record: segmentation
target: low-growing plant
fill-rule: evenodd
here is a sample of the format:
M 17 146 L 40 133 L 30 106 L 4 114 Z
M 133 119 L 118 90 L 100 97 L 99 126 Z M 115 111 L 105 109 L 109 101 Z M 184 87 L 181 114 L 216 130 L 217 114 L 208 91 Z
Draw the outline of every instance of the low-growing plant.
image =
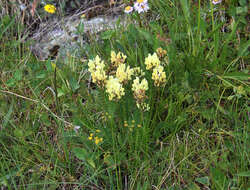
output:
M 99 34 L 98 41 L 94 40 L 82 50 L 86 58 L 77 58 L 70 54 L 63 60 L 54 60 L 38 61 L 28 50 L 29 45 L 21 40 L 23 28 L 15 24 L 16 20 L 10 15 L 0 20 L 0 173 L 0 187 L 4 189 L 219 189 L 247 189 L 249 185 L 249 110 L 248 106 L 249 88 L 249 66 L 247 65 L 249 44 L 246 31 L 246 24 L 241 20 L 246 18 L 244 1 L 215 1 L 220 3 L 181 0 L 175 1 L 156 0 L 147 2 L 150 9 L 139 14 L 136 10 L 125 15 L 135 23 Z M 56 5 L 56 11 L 61 10 L 52 0 L 45 3 Z M 39 7 L 47 16 L 57 16 L 57 12 L 51 15 Z M 135 1 L 125 2 L 132 7 Z

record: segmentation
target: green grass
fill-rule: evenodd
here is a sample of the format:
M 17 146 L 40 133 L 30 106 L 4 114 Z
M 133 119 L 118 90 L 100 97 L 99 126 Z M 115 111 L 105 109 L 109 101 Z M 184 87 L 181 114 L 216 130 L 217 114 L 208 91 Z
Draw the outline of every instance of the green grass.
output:
M 117 102 L 108 100 L 107 94 L 98 87 L 89 87 L 89 74 L 85 72 L 88 66 L 72 56 L 62 62 L 56 62 L 57 70 L 53 69 L 51 60 L 40 62 L 30 53 L 28 43 L 21 43 L 21 34 L 25 27 L 15 24 L 15 18 L 6 16 L 0 22 L 0 185 L 1 189 L 156 189 L 249 189 L 249 162 L 249 64 L 249 40 L 245 8 L 247 1 L 227 1 L 217 6 L 201 1 L 190 2 L 186 0 L 176 1 L 157 0 L 150 3 L 150 12 L 145 16 L 132 18 L 144 23 L 140 27 L 131 25 L 123 29 L 104 32 L 101 36 L 103 43 L 92 42 L 86 49 L 88 58 L 91 59 L 98 55 L 108 63 L 110 59 L 110 50 L 120 51 L 128 56 L 127 63 L 132 67 L 139 66 L 145 69 L 144 61 L 148 54 L 154 53 L 159 46 L 167 50 L 169 64 L 165 66 L 167 81 L 165 87 L 155 88 L 151 79 L 151 72 L 145 71 L 149 84 L 148 99 L 151 109 L 147 112 L 142 112 L 136 108 L 134 98 L 128 86 L 126 90 L 126 96 Z M 98 146 L 87 138 L 92 133 L 104 140 Z M 74 126 L 81 126 L 77 131 Z M 123 126 L 127 121 L 128 127 Z M 136 127 L 139 123 L 142 127 Z

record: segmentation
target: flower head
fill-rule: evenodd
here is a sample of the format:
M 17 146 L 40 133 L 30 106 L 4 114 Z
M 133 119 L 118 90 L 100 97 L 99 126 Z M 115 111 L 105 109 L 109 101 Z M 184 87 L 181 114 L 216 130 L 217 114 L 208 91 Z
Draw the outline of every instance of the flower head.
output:
M 92 132 L 88 138 L 90 140 L 94 139 L 93 138 L 93 134 L 94 135 Z
M 133 7 L 129 6 L 125 7 L 125 8 L 124 12 L 128 14 L 132 12 L 133 11 Z
M 154 67 L 159 65 L 160 63 L 160 61 L 156 53 L 152 54 L 154 55 L 149 54 L 147 58 L 145 59 L 146 69 L 149 70 Z
M 95 144 L 97 145 L 103 141 L 103 138 L 95 137 Z
M 136 104 L 138 108 L 144 111 L 145 111 L 149 109 L 149 105 L 148 107 L 147 104 L 143 101 L 145 101 L 146 98 L 147 100 L 146 92 L 148 89 L 148 83 L 146 79 L 144 78 L 140 83 L 139 78 L 140 77 L 136 77 L 136 78 L 133 82 L 132 86 L 132 90 L 134 93 L 134 97 L 136 100 Z
M 121 97 L 125 95 L 124 88 L 123 89 L 121 82 L 120 84 L 119 79 L 115 78 L 112 76 L 111 75 L 107 81 L 106 86 L 106 92 L 107 92 L 109 96 L 109 100 L 117 99 L 117 100 L 121 99 Z
M 52 14 L 54 14 L 56 10 L 56 7 L 54 5 L 48 4 L 44 6 L 44 10 L 49 13 Z
M 134 4 L 134 9 L 139 13 L 146 12 L 150 9 L 149 8 L 147 0 L 137 0 Z
M 153 69 L 152 78 L 154 81 L 154 85 L 158 87 L 161 85 L 165 84 L 166 82 L 166 73 L 164 71 L 164 67 L 160 65 L 159 65 Z
M 157 48 L 156 52 L 159 58 L 162 58 L 166 56 L 167 52 L 166 50 L 165 50 L 160 47 L 161 48 Z
M 145 73 L 140 67 L 137 67 L 133 68 L 134 75 L 137 76 L 141 77 L 145 75 Z
M 222 0 L 212 0 L 212 2 L 214 5 L 218 4 L 222 2 Z
M 88 64 L 89 68 L 90 69 L 88 69 L 91 74 L 91 78 L 92 76 L 93 83 L 96 83 L 102 87 L 103 86 L 104 86 L 107 76 L 105 70 L 104 71 L 105 66 L 104 61 L 102 61 L 98 55 L 97 55 L 95 59 L 93 60 L 89 60 Z
M 119 65 L 116 72 L 116 76 L 121 84 L 122 82 L 126 83 L 129 79 L 130 81 L 133 74 L 134 74 L 134 70 L 130 68 L 129 64 L 126 68 L 126 65 L 124 64 L 120 64 L 122 65 Z
M 127 56 L 120 52 L 117 53 L 117 54 L 113 51 L 111 51 L 111 63 L 114 64 L 115 68 L 116 67 L 121 64 L 124 63 L 127 57 Z
M 132 90 L 135 92 L 139 92 L 140 90 L 144 90 L 144 91 L 148 90 L 148 83 L 146 79 L 144 78 L 140 83 L 139 78 L 140 77 L 136 77 L 136 79 L 134 79 L 132 86 Z

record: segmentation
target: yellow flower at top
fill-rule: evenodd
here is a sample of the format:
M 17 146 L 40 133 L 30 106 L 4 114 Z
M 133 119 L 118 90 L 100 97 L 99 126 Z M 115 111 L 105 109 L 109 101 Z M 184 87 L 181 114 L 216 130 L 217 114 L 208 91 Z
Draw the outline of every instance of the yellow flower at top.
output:
M 117 67 L 121 64 L 124 63 L 127 57 L 127 56 L 120 52 L 119 51 L 117 55 L 114 51 L 111 51 L 111 63 L 114 64 L 115 67 Z
M 54 14 L 56 10 L 56 7 L 55 6 L 51 4 L 48 4 L 44 6 L 44 10 L 49 13 L 52 14 Z
M 149 54 L 147 58 L 145 59 L 146 69 L 149 70 L 152 68 L 157 66 L 160 65 L 160 61 L 156 53 L 152 54 L 154 55 Z

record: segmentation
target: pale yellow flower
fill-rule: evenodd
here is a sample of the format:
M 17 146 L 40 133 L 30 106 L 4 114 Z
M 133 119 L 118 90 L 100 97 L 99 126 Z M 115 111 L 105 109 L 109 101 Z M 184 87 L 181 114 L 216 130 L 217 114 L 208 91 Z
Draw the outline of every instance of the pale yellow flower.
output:
M 106 92 L 107 92 L 109 96 L 109 100 L 113 100 L 114 99 L 118 100 L 122 98 L 121 97 L 125 95 L 124 89 L 118 79 L 113 77 L 114 76 L 110 76 L 108 80 L 107 79 L 106 88 Z
M 102 87 L 102 85 L 103 87 L 107 78 L 107 76 L 105 70 L 105 66 L 104 61 L 102 61 L 98 55 L 97 55 L 95 59 L 93 60 L 89 60 L 88 65 L 89 69 L 88 69 L 91 74 L 91 76 L 94 84 L 95 83 L 96 83 Z
M 152 54 L 154 55 L 149 54 L 147 58 L 145 59 L 146 69 L 149 70 L 154 67 L 158 66 L 160 63 L 160 61 L 156 53 Z
M 111 63 L 116 67 L 121 64 L 124 63 L 127 57 L 127 56 L 120 52 L 119 51 L 117 55 L 115 52 L 116 51 L 111 51 Z
M 140 67 L 136 67 L 132 69 L 134 70 L 134 75 L 137 76 L 144 76 L 145 74 L 145 73 Z
M 140 77 L 136 77 L 136 79 L 134 79 L 132 86 L 132 90 L 135 92 L 139 92 L 140 90 L 144 90 L 144 91 L 148 90 L 148 83 L 146 79 L 144 78 L 140 83 L 139 78 Z
M 119 82 L 124 83 L 122 82 L 126 83 L 129 79 L 130 81 L 133 74 L 134 74 L 134 70 L 129 67 L 131 66 L 127 65 L 127 68 L 125 64 L 120 64 L 117 69 L 116 74 L 117 79 L 118 77 Z
M 159 65 L 153 69 L 152 78 L 154 81 L 154 85 L 158 87 L 161 85 L 165 84 L 166 82 L 166 73 L 164 71 L 164 67 L 160 65 Z
M 144 111 L 148 111 L 149 109 L 149 105 L 144 102 L 147 97 L 146 94 L 146 90 L 148 90 L 148 83 L 146 79 L 144 78 L 140 83 L 139 77 L 135 77 L 137 78 L 133 81 L 132 88 L 133 93 L 134 91 L 134 97 L 136 100 L 136 104 L 138 108 Z
M 54 5 L 48 4 L 44 6 L 44 10 L 49 13 L 52 14 L 54 14 L 56 10 L 56 7 Z

